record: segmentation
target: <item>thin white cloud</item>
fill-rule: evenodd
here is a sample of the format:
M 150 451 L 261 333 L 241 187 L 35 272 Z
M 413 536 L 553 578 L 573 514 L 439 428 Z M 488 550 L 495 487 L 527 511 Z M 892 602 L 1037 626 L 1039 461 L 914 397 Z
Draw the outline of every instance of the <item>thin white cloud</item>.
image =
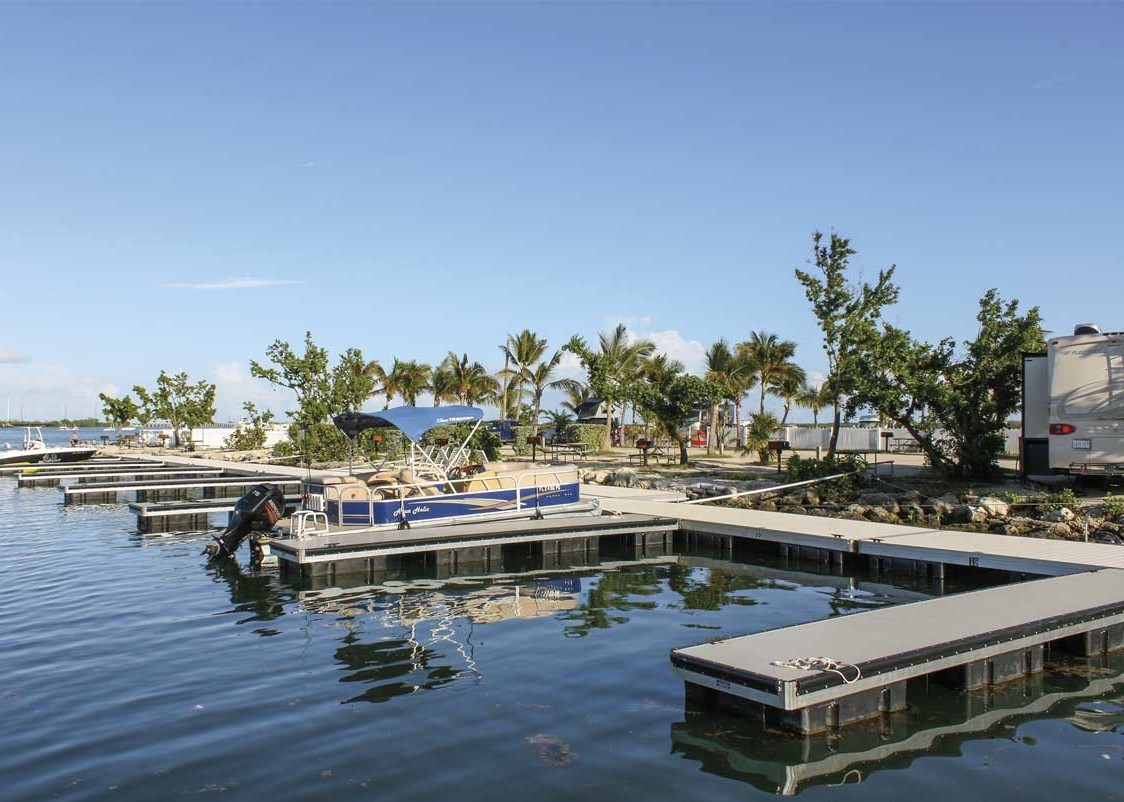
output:
M 167 288 L 202 290 L 218 290 L 243 289 L 289 285 L 303 284 L 306 280 L 256 278 L 250 277 L 242 277 L 210 282 L 174 282 L 160 285 Z
M 28 356 L 9 348 L 0 345 L 0 364 L 16 364 L 28 362 Z
M 1059 77 L 1052 77 L 1037 81 L 1031 84 L 1032 90 L 1039 90 L 1051 88 L 1072 83 L 1074 79 L 1070 77 Z

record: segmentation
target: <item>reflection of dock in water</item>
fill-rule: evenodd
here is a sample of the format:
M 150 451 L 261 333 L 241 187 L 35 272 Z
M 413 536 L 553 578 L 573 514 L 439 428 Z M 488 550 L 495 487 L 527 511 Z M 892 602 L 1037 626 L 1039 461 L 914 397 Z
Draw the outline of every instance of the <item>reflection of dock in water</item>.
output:
M 340 683 L 359 683 L 365 688 L 344 702 L 381 702 L 463 681 L 481 682 L 485 674 L 478 662 L 474 640 L 475 627 L 515 620 L 580 614 L 583 603 L 583 581 L 597 574 L 651 568 L 675 561 L 675 557 L 653 557 L 640 560 L 601 562 L 595 566 L 486 575 L 385 579 L 373 584 L 297 591 L 298 604 L 308 613 L 336 618 L 332 625 L 346 631 L 333 655 L 343 672 Z
M 1114 695 L 1124 683 L 1124 653 L 1116 652 L 1083 660 L 1074 659 L 1050 666 L 1045 674 L 1033 675 L 1005 685 L 967 692 L 935 685 L 917 695 L 918 704 L 905 712 L 853 725 L 834 734 L 811 738 L 784 733 L 742 717 L 713 713 L 689 704 L 683 721 L 671 725 L 672 751 L 700 763 L 703 771 L 747 782 L 760 789 L 789 796 L 813 786 L 858 783 L 876 771 L 907 768 L 915 758 L 926 756 L 957 756 L 964 742 L 1001 735 L 1000 730 L 1039 718 L 1060 718 L 1081 729 L 1098 732 L 1124 724 L 1124 713 L 1080 710 L 1079 703 L 1104 696 L 1119 704 Z

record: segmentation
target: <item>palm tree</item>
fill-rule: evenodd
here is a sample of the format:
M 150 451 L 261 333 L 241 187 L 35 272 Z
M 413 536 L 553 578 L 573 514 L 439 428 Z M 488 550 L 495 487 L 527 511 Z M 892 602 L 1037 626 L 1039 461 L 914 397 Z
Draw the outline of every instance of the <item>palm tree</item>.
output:
M 534 406 L 532 420 L 532 424 L 536 434 L 541 411 L 542 398 L 547 389 L 557 389 L 565 386 L 567 380 L 552 380 L 551 378 L 561 360 L 562 352 L 556 352 L 550 360 L 542 361 L 531 368 L 524 371 L 523 378 L 529 386 L 532 401 Z
M 559 381 L 559 387 L 567 397 L 559 406 L 576 416 L 580 410 L 592 397 L 589 386 L 575 379 L 564 379 Z
M 451 350 L 440 367 L 450 373 L 453 395 L 459 403 L 473 405 L 486 398 L 493 397 L 498 389 L 496 379 L 490 375 L 479 362 L 469 362 L 467 354 L 463 354 L 459 357 Z
M 793 399 L 798 406 L 811 410 L 813 414 L 814 426 L 818 429 L 818 414 L 820 410 L 832 404 L 834 399 L 827 381 L 822 382 L 819 387 L 814 387 L 805 381 L 800 390 Z
M 725 339 L 720 339 L 709 348 L 706 355 L 706 371 L 705 378 L 721 386 L 727 391 L 730 387 L 730 377 L 735 368 L 736 360 L 734 355 Z M 712 406 L 710 412 L 710 435 L 707 439 L 707 456 L 712 454 L 715 441 L 717 440 L 719 454 L 723 453 L 723 442 L 718 436 L 718 417 L 720 402 L 715 402 Z
M 452 371 L 444 363 L 432 371 L 430 385 L 434 397 L 433 406 L 437 407 L 444 401 L 454 402 L 458 400 L 455 378 Z
M 385 394 L 385 398 L 384 409 L 388 409 L 394 397 L 399 394 L 399 390 L 396 380 L 396 374 L 400 375 L 400 370 L 401 361 L 396 357 L 394 357 L 393 365 L 388 373 L 381 364 L 377 367 L 376 380 L 379 386 L 377 391 Z
M 411 406 L 416 406 L 418 394 L 430 389 L 430 379 L 433 371 L 430 366 L 413 360 L 407 361 L 400 361 L 396 359 L 392 371 L 391 381 L 406 405 Z
M 653 343 L 643 340 L 629 340 L 624 323 L 619 323 L 611 334 L 600 333 L 599 344 L 604 366 L 603 380 L 611 395 L 628 383 L 638 377 L 644 359 L 652 354 L 655 348 Z M 603 442 L 603 450 L 611 447 L 614 397 L 602 398 L 605 406 L 606 420 Z
M 784 400 L 783 414 L 780 423 L 780 428 L 785 427 L 788 416 L 796 398 L 806 384 L 806 374 L 803 368 L 793 364 L 792 367 L 773 379 L 769 389 Z
M 765 411 L 764 402 L 765 396 L 785 375 L 798 368 L 791 360 L 795 352 L 796 344 L 791 341 L 778 339 L 777 335 L 763 331 L 751 332 L 749 341 L 739 343 L 737 347 L 752 367 L 760 386 L 760 398 L 759 415 Z
M 548 346 L 547 340 L 528 329 L 525 329 L 516 336 L 508 335 L 506 343 L 501 348 L 505 356 L 505 372 L 512 371 L 509 382 L 506 387 L 504 402 L 505 412 L 509 408 L 508 397 L 513 396 L 521 402 L 525 385 L 527 372 L 533 365 L 541 360 Z

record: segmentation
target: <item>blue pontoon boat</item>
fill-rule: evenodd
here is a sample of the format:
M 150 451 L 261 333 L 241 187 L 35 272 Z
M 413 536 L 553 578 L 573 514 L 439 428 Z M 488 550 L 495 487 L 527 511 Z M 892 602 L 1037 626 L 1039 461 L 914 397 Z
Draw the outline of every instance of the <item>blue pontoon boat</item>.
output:
M 472 407 L 455 405 L 439 407 L 401 407 L 374 413 L 349 413 L 337 416 L 333 421 L 352 441 L 367 429 L 388 427 L 399 430 L 410 443 L 404 466 L 342 476 L 315 476 L 304 482 L 305 507 L 292 515 L 291 524 L 280 533 L 298 537 L 327 529 L 408 528 L 413 525 L 463 523 L 479 520 L 601 513 L 596 502 L 581 502 L 579 469 L 573 465 L 544 465 L 522 462 L 474 462 L 468 444 L 481 424 L 482 410 Z M 465 423 L 473 424 L 467 437 L 457 444 L 439 439 L 437 445 L 422 446 L 423 436 L 434 428 Z

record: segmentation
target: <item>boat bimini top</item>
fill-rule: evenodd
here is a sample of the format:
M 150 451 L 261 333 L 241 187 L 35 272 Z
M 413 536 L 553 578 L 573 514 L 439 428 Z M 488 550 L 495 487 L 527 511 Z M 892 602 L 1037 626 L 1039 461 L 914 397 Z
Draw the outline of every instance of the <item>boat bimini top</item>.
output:
M 367 429 L 391 427 L 400 431 L 410 443 L 409 466 L 413 472 L 434 474 L 439 479 L 446 480 L 451 469 L 458 466 L 467 455 L 468 444 L 481 424 L 483 413 L 481 409 L 464 405 L 451 405 L 438 407 L 418 407 L 404 406 L 372 413 L 364 412 L 343 413 L 332 418 L 335 425 L 352 441 Z M 466 438 L 458 445 L 428 449 L 422 447 L 420 442 L 426 433 L 435 428 L 463 423 L 474 424 Z

